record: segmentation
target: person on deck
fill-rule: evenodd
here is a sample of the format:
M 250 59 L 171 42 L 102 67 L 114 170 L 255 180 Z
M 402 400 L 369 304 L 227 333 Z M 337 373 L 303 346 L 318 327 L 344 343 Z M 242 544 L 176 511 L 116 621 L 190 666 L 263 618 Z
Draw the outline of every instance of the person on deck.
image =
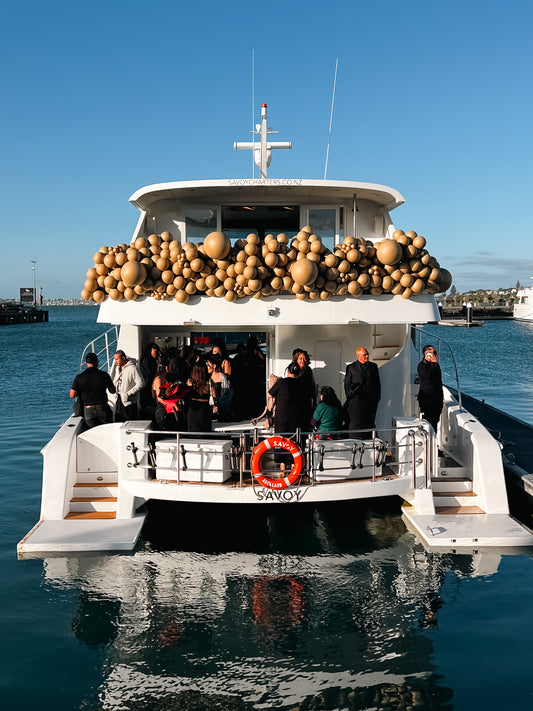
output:
M 316 429 L 320 439 L 331 439 L 333 432 L 333 437 L 339 438 L 338 432 L 343 428 L 344 415 L 342 406 L 333 388 L 329 386 L 323 386 L 320 391 L 320 401 L 313 414 L 311 421 L 312 426 Z
M 70 398 L 79 397 L 82 405 L 83 418 L 88 428 L 94 427 L 112 421 L 112 414 L 108 402 L 107 392 L 114 394 L 116 390 L 109 373 L 98 369 L 98 358 L 96 354 L 91 352 L 86 355 L 86 370 L 75 377 L 70 390 Z
M 119 350 L 114 355 L 114 383 L 117 393 L 117 397 L 115 411 L 115 422 L 120 422 L 137 419 L 138 415 L 139 394 L 144 384 L 143 379 L 136 365 L 134 358 L 128 358 L 123 350 Z
M 302 428 L 306 431 L 311 430 L 311 419 L 317 403 L 317 389 L 312 369 L 310 367 L 310 361 L 309 354 L 301 348 L 297 348 L 293 352 L 292 362 L 297 363 L 300 369 L 299 376 L 302 386 L 304 398 L 304 412 L 302 416 Z
M 187 431 L 192 432 L 211 432 L 213 412 L 211 383 L 208 376 L 206 367 L 204 363 L 199 363 L 192 366 L 191 375 L 187 383 L 190 389 L 183 398 L 187 427 Z
M 437 354 L 435 348 L 430 345 L 423 346 L 423 358 L 419 363 L 417 367 L 418 378 L 420 386 L 417 397 L 422 415 L 432 426 L 437 433 L 438 424 L 442 410 L 443 403 L 442 375 L 440 366 L 437 361 Z
M 305 395 L 301 380 L 299 378 L 300 369 L 297 363 L 289 363 L 286 377 L 277 380 L 268 392 L 275 400 L 274 429 L 275 433 L 283 433 L 288 434 L 292 433 L 299 427 L 301 428 L 303 423 Z
M 368 430 L 356 434 L 363 438 L 369 438 L 371 434 L 370 430 L 375 427 L 375 417 L 381 394 L 381 384 L 377 365 L 369 361 L 368 351 L 363 346 L 356 349 L 357 360 L 347 366 L 344 382 L 344 387 L 347 400 L 346 405 L 349 418 L 349 430 Z

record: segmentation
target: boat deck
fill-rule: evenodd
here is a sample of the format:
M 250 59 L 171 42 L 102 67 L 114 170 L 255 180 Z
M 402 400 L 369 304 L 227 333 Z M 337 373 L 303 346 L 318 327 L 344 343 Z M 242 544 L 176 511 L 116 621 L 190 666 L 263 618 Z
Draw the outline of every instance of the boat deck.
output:
M 315 481 L 313 486 L 320 486 L 324 484 L 346 483 L 348 481 L 353 484 L 364 483 L 368 483 L 374 481 L 388 481 L 399 477 L 388 465 L 383 465 L 382 473 L 373 477 L 364 477 L 351 479 L 341 478 L 336 479 L 332 478 L 325 481 Z M 238 474 L 233 474 L 232 477 L 223 482 L 186 481 L 187 485 L 207 486 L 230 487 L 242 486 L 245 487 L 257 485 L 251 474 L 247 473 L 243 478 L 241 483 Z M 166 485 L 180 483 L 177 478 L 158 478 L 151 481 Z M 308 475 L 303 475 L 299 481 L 299 485 L 304 486 L 308 486 L 313 483 Z

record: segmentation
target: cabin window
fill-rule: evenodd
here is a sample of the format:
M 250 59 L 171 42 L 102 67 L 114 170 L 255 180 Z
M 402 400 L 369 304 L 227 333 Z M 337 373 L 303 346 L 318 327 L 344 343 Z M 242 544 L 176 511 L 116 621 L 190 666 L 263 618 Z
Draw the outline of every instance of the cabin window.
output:
M 313 229 L 314 233 L 321 237 L 323 244 L 332 251 L 337 241 L 342 242 L 344 237 L 343 220 L 343 209 L 332 207 L 315 207 L 307 209 L 307 219 L 306 223 Z
M 280 206 L 254 205 L 227 206 L 222 207 L 221 229 L 230 239 L 233 245 L 238 239 L 244 238 L 251 233 L 258 235 L 262 240 L 268 233 L 276 236 L 281 233 L 286 233 L 291 237 L 299 231 L 300 223 L 300 213 L 299 206 L 290 205 Z
M 195 243 L 203 242 L 206 236 L 211 232 L 217 230 L 217 207 L 205 207 L 203 208 L 186 208 L 185 213 L 186 237 L 187 241 Z

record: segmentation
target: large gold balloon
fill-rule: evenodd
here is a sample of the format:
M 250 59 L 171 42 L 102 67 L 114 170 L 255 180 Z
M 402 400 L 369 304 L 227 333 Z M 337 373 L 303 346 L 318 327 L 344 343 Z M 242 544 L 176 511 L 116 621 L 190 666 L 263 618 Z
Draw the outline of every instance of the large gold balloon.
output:
M 145 281 L 147 274 L 145 266 L 137 261 L 128 261 L 121 269 L 121 278 L 125 285 L 132 288 L 140 284 Z
M 385 239 L 378 244 L 376 254 L 378 261 L 385 265 L 393 265 L 398 263 L 402 257 L 402 250 L 401 246 L 397 241 L 390 239 Z
M 308 259 L 304 258 L 294 263 L 291 270 L 291 276 L 295 283 L 302 286 L 307 286 L 312 284 L 316 279 L 318 275 L 318 268 L 316 263 Z
M 212 259 L 223 259 L 228 256 L 231 250 L 231 243 L 223 232 L 210 232 L 204 240 L 204 253 Z

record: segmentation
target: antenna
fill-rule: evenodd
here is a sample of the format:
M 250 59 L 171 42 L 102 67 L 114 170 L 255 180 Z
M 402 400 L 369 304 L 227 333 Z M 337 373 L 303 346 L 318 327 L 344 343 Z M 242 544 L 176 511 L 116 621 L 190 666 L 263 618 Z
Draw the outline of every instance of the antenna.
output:
M 255 143 L 255 51 L 256 50 L 252 49 L 252 132 L 252 143 Z M 256 178 L 255 177 L 255 150 L 252 150 L 252 179 Z
M 330 143 L 332 127 L 333 111 L 334 105 L 336 84 L 338 64 L 338 57 L 336 62 L 334 78 L 333 91 L 331 108 L 329 129 L 328 136 L 327 148 L 325 166 L 324 176 L 324 180 L 326 180 L 327 176 L 328 163 L 329 155 Z

